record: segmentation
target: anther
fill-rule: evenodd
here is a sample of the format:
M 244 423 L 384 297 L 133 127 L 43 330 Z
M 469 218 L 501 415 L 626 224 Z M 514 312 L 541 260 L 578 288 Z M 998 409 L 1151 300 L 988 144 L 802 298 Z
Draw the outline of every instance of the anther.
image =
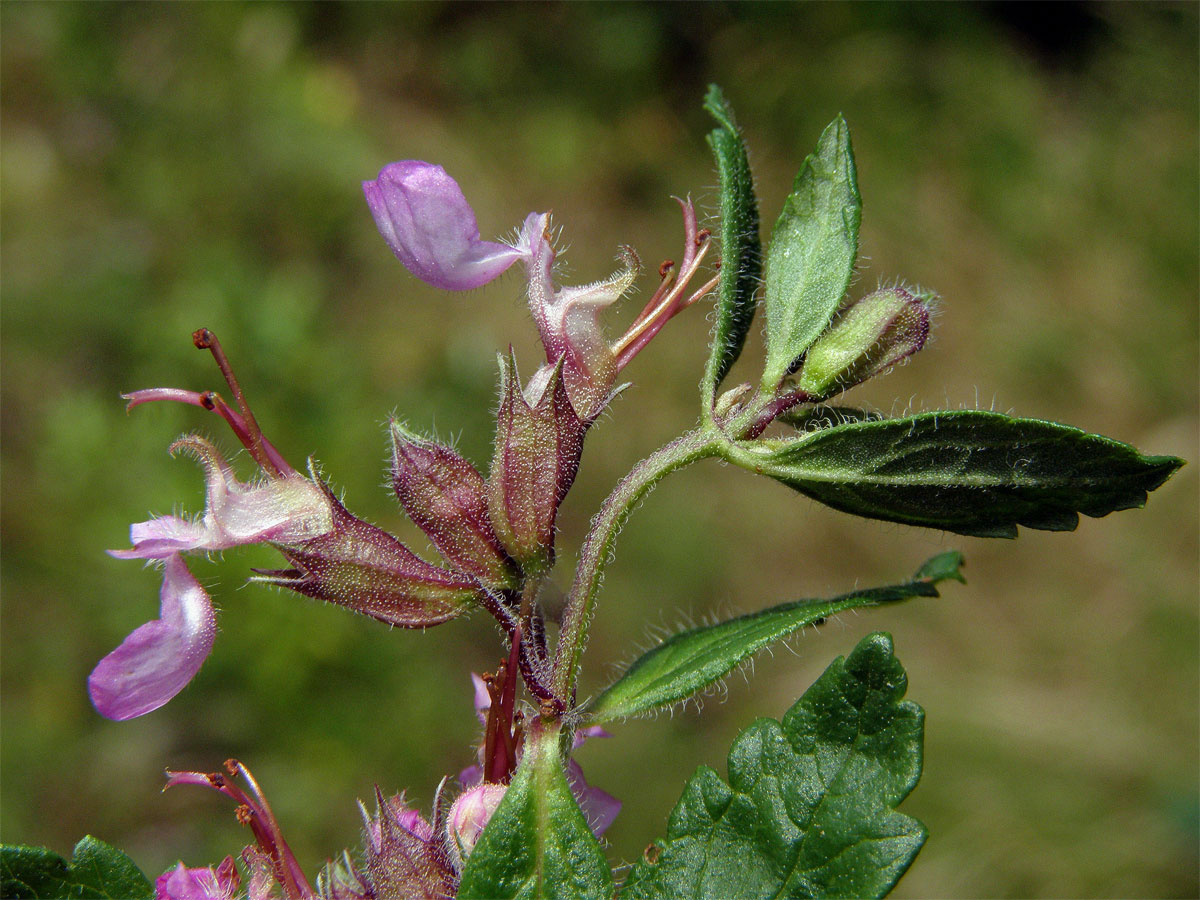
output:
M 667 259 L 660 266 L 658 270 L 660 278 L 665 279 L 674 267 L 675 264 L 673 260 Z

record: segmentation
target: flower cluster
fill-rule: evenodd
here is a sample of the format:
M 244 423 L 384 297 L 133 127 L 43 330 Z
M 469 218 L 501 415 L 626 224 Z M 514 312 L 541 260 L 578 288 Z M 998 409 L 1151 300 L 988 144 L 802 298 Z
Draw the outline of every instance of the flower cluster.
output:
M 556 286 L 549 214 L 530 213 L 513 245 L 481 240 L 474 213 L 455 182 L 441 167 L 414 160 L 386 166 L 376 180 L 363 183 L 367 202 L 388 245 L 414 276 L 447 290 L 472 290 L 498 277 L 519 259 L 527 268 L 530 305 L 546 350 L 546 361 L 522 388 L 513 358 L 501 359 L 501 395 L 492 468 L 487 479 L 452 449 L 392 425 L 392 480 L 400 504 L 442 555 L 441 565 L 424 561 L 387 532 L 350 514 L 311 465 L 307 476 L 295 470 L 262 433 L 216 337 L 203 328 L 194 335 L 195 346 L 212 351 L 236 403 L 232 407 L 217 393 L 158 388 L 126 394 L 130 408 L 152 401 L 175 401 L 203 407 L 221 416 L 261 469 L 258 481 L 239 482 L 226 458 L 203 436 L 183 436 L 170 449 L 194 456 L 205 470 L 206 511 L 194 520 L 170 514 L 131 526 L 132 549 L 110 551 L 114 557 L 162 562 L 164 575 L 159 618 L 138 628 L 97 666 L 89 678 L 89 693 L 98 711 L 114 720 L 140 716 L 165 704 L 193 679 L 211 650 L 216 629 L 212 600 L 184 563 L 183 554 L 213 552 L 253 543 L 271 544 L 286 558 L 289 568 L 259 572 L 253 579 L 342 605 L 394 625 L 419 628 L 441 623 L 477 604 L 495 616 L 511 636 L 519 615 L 516 598 L 525 579 L 553 565 L 556 512 L 574 480 L 586 431 L 613 395 L 617 374 L 671 317 L 703 295 L 713 283 L 687 291 L 709 246 L 690 202 L 680 201 L 686 233 L 680 274 L 664 263 L 661 285 L 626 335 L 610 345 L 597 316 L 630 290 L 640 266 L 632 249 L 622 248 L 623 269 L 611 278 L 582 287 Z M 526 653 L 521 663 L 537 695 L 548 695 L 536 675 L 546 663 Z
M 328 868 L 324 890 L 332 897 L 451 896 L 464 861 L 501 799 L 522 755 L 524 714 L 515 700 L 521 680 L 537 701 L 561 711 L 568 701 L 548 689 L 550 664 L 538 587 L 553 563 L 557 512 L 575 478 L 586 432 L 617 391 L 616 377 L 670 319 L 711 290 L 714 280 L 691 288 L 710 245 L 689 200 L 680 201 L 685 239 L 681 264 L 663 263 L 657 290 L 620 340 L 608 341 L 599 314 L 630 292 L 642 266 L 632 248 L 620 248 L 621 268 L 609 278 L 579 288 L 557 284 L 550 215 L 529 213 L 511 244 L 481 240 L 475 215 L 455 181 L 439 166 L 409 160 L 390 165 L 363 186 L 368 205 L 387 244 L 410 272 L 433 286 L 459 291 L 481 287 L 520 261 L 526 269 L 530 307 L 545 349 L 545 360 L 523 385 L 512 354 L 500 357 L 500 393 L 493 458 L 486 477 L 455 450 L 391 422 L 391 484 L 406 515 L 425 532 L 440 557 L 435 564 L 416 555 L 389 533 L 352 515 L 311 464 L 303 474 L 264 436 L 217 338 L 204 328 L 192 335 L 196 347 L 212 352 L 231 394 L 231 404 L 218 393 L 155 387 L 125 395 L 130 409 L 155 401 L 183 402 L 214 412 L 224 420 L 260 470 L 255 480 L 239 481 L 230 463 L 208 439 L 194 434 L 179 438 L 169 450 L 194 457 L 205 473 L 205 511 L 195 518 L 165 515 L 131 526 L 131 548 L 109 551 L 115 557 L 161 563 L 163 575 L 159 618 L 139 627 L 97 665 L 88 681 L 96 710 L 113 719 L 136 718 L 165 704 L 191 681 L 211 651 L 217 626 L 211 598 L 185 564 L 185 556 L 266 543 L 283 554 L 287 567 L 257 571 L 252 579 L 334 603 L 393 625 L 423 627 L 439 624 L 476 605 L 495 617 L 509 638 L 509 657 L 494 674 L 476 678 L 476 712 L 485 729 L 476 764 L 460 773 L 460 794 L 446 810 L 438 800 L 431 822 L 409 808 L 402 795 L 376 798 L 376 813 L 366 816 L 366 862 Z M 229 761 L 229 775 L 171 772 L 168 785 L 200 783 L 238 801 L 239 818 L 254 831 L 256 842 L 241 855 L 251 879 L 243 886 L 232 857 L 216 868 L 170 870 L 155 885 L 160 898 L 233 897 L 245 888 L 251 898 L 313 895 L 254 780 L 240 763 Z M 567 783 L 597 836 L 612 823 L 621 803 L 587 782 L 575 761 L 566 760 Z M 572 745 L 609 734 L 593 726 L 575 731 Z M 250 794 L 236 787 L 234 777 L 250 783 Z

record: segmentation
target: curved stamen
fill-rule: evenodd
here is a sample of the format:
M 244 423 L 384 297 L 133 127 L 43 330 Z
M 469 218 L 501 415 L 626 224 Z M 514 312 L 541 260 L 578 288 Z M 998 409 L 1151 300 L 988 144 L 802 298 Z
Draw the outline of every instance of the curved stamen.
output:
M 251 443 L 245 445 L 254 458 L 268 473 L 278 476 L 283 475 L 290 467 L 280 470 L 264 448 L 265 439 L 248 403 L 239 385 L 229 362 L 217 337 L 208 328 L 199 328 L 193 334 L 193 342 L 197 349 L 206 349 L 211 352 L 229 388 L 243 419 L 245 431 Z
M 710 245 L 705 234 L 699 247 L 699 251 L 689 254 L 691 257 L 668 292 L 659 301 L 656 307 L 648 315 L 643 314 L 617 343 L 611 348 L 617 359 L 618 371 L 622 368 L 642 349 L 673 316 L 694 303 L 715 286 L 716 279 L 711 280 L 684 301 L 684 293 L 707 253 Z M 659 297 L 661 292 L 656 292 L 655 297 Z
M 127 411 L 144 403 L 159 401 L 172 401 L 200 407 L 219 414 L 232 429 L 238 439 L 254 456 L 255 460 L 269 473 L 281 476 L 293 474 L 294 470 L 270 442 L 260 434 L 262 458 L 255 454 L 255 448 L 249 427 L 240 414 L 231 408 L 220 395 L 213 391 L 199 392 L 169 388 L 140 389 L 120 396 L 128 401 Z

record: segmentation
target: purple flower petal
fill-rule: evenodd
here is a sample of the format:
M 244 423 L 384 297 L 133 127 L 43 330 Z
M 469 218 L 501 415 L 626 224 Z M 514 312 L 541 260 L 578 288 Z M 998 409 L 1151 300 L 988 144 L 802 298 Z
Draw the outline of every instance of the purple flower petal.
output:
M 210 653 L 216 630 L 215 617 L 210 598 L 188 570 L 181 556 L 175 553 L 166 560 L 161 598 L 160 618 L 136 628 L 120 646 L 101 660 L 88 678 L 89 694 L 96 709 L 111 720 L 126 720 L 153 711 L 166 703 L 189 683 Z
M 590 738 L 610 738 L 614 736 L 601 726 L 588 726 L 577 729 L 573 737 L 573 750 L 578 749 L 584 742 Z
M 236 895 L 240 881 L 233 858 L 227 856 L 218 868 L 206 867 L 187 868 L 181 861 L 176 867 L 160 876 L 155 883 L 155 900 L 231 900 Z
M 622 806 L 622 802 L 601 789 L 588 784 L 578 763 L 572 759 L 568 764 L 566 774 L 572 793 L 584 814 L 592 831 L 596 837 L 601 837 L 615 819 Z
M 197 436 L 188 436 L 172 444 L 172 452 L 184 451 L 195 457 L 205 471 L 206 485 L 206 509 L 203 517 L 193 521 L 171 514 L 131 525 L 131 549 L 109 551 L 110 555 L 122 559 L 164 559 L 181 552 L 222 550 L 250 543 L 270 542 L 296 544 L 325 535 L 333 529 L 332 505 L 325 493 L 313 482 L 295 473 L 255 483 L 240 483 L 227 462 L 210 442 Z
M 503 244 L 481 240 L 475 215 L 458 185 L 440 166 L 415 160 L 391 163 L 383 169 L 376 180 L 363 182 L 364 194 L 379 231 L 394 253 L 411 273 L 427 283 L 446 290 L 465 290 L 479 287 L 497 278 L 520 256 L 519 251 Z
M 487 684 L 481 676 L 472 671 L 471 675 L 474 691 L 474 705 L 477 716 L 485 727 L 487 723 L 487 712 L 491 706 L 491 696 Z

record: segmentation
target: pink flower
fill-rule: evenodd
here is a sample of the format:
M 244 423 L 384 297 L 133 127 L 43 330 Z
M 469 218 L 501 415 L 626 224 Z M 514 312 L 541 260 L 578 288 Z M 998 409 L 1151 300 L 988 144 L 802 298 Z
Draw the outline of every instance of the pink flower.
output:
M 409 271 L 425 282 L 445 290 L 465 290 L 480 287 L 501 275 L 520 255 L 516 249 L 499 243 L 481 240 L 475 215 L 458 185 L 440 166 L 413 159 L 384 166 L 376 180 L 362 183 L 366 200 L 380 232 L 393 252 Z
M 457 852 L 460 862 L 468 857 L 487 824 L 507 792 L 507 786 L 493 783 L 481 783 L 463 792 L 452 805 L 447 820 L 446 830 L 450 845 Z
M 126 395 L 130 407 L 163 399 L 203 407 L 223 417 L 262 470 L 260 480 L 239 482 L 227 461 L 209 441 L 197 436 L 181 437 L 170 449 L 193 455 L 204 469 L 206 485 L 205 511 L 200 517 L 162 516 L 131 526 L 131 549 L 109 551 L 116 558 L 165 561 L 160 618 L 139 627 L 97 665 L 88 679 L 89 694 L 98 712 L 119 721 L 148 713 L 168 702 L 195 676 L 213 647 L 215 620 L 211 599 L 185 566 L 182 553 L 220 551 L 248 544 L 270 543 L 284 554 L 292 568 L 258 573 L 258 580 L 342 605 L 394 625 L 419 629 L 457 617 L 482 590 L 474 575 L 426 563 L 390 534 L 353 516 L 314 472 L 308 478 L 296 471 L 261 433 L 214 335 L 202 328 L 192 336 L 197 347 L 212 350 L 238 403 L 236 411 L 214 392 L 198 393 L 175 389 L 150 389 Z
M 621 269 L 608 278 L 580 287 L 556 286 L 553 280 L 554 252 L 549 213 L 529 213 L 513 246 L 481 240 L 475 215 L 456 182 L 439 166 L 411 159 L 384 167 L 377 179 L 363 184 L 367 201 L 381 235 L 408 270 L 426 283 L 452 291 L 479 287 L 498 277 L 520 258 L 527 268 L 529 304 L 546 351 L 547 363 L 532 378 L 526 391 L 530 404 L 536 404 L 560 360 L 568 396 L 580 421 L 590 424 L 611 398 L 617 374 L 675 314 L 698 300 L 716 284 L 715 278 L 689 294 L 687 288 L 699 268 L 708 246 L 708 233 L 698 229 L 691 201 L 679 201 L 684 216 L 685 244 L 678 276 L 671 261 L 661 267 L 662 282 L 626 335 L 610 345 L 598 320 L 598 315 L 630 291 L 641 268 L 637 255 L 629 246 L 620 248 Z
M 191 681 L 211 651 L 216 631 L 215 617 L 210 598 L 188 570 L 179 552 L 166 559 L 160 605 L 160 617 L 137 628 L 117 648 L 102 659 L 89 676 L 88 689 L 93 704 L 102 715 L 115 720 L 127 720 L 155 710 L 170 700 Z
M 160 876 L 155 883 L 155 900 L 233 900 L 240 886 L 240 878 L 233 858 L 228 855 L 218 868 L 202 867 L 188 868 L 181 862 L 173 869 Z
M 164 705 L 191 681 L 211 651 L 216 630 L 212 600 L 184 564 L 182 553 L 217 551 L 251 543 L 270 542 L 297 544 L 320 537 L 333 529 L 333 510 L 329 499 L 320 488 L 294 471 L 254 484 L 238 482 L 227 462 L 207 440 L 194 436 L 179 439 L 170 450 L 194 454 L 206 472 L 206 512 L 196 521 L 170 515 L 131 525 L 132 549 L 109 551 L 115 558 L 165 560 L 159 618 L 139 627 L 97 665 L 88 679 L 89 694 L 96 709 L 108 718 L 123 720 L 143 715 Z

